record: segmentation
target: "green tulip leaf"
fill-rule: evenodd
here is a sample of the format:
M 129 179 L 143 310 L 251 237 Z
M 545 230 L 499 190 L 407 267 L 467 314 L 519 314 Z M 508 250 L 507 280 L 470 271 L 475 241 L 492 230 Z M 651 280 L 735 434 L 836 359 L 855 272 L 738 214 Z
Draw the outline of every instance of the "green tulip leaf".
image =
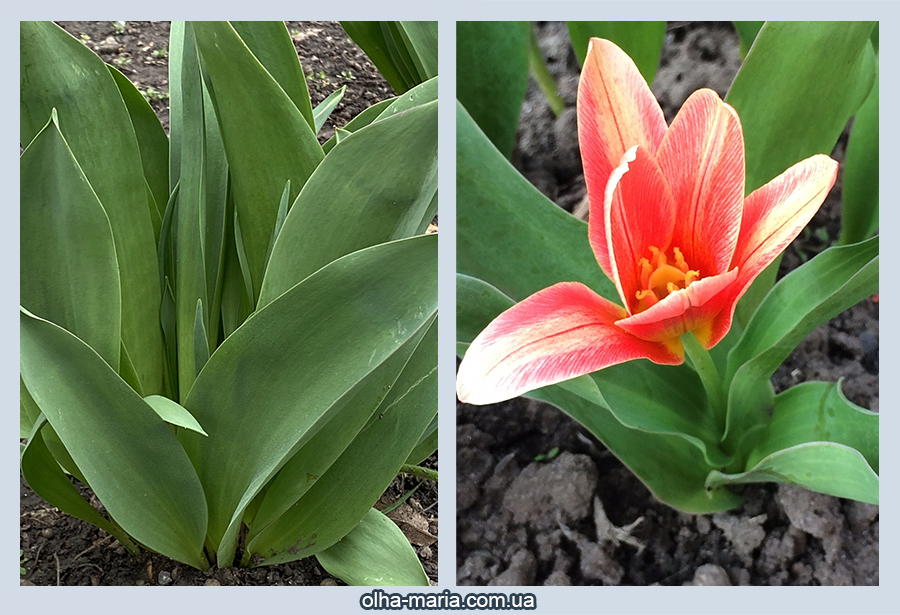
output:
M 433 219 L 432 198 L 437 189 L 437 100 L 372 124 L 352 134 L 335 147 L 310 178 L 289 212 L 273 249 L 260 295 L 259 305 L 263 306 L 329 262 L 359 249 L 416 234 L 423 221 Z M 347 220 L 365 219 L 367 223 L 348 225 Z
M 398 66 L 390 51 L 381 22 L 375 21 L 341 21 L 341 25 L 350 38 L 362 49 L 394 91 L 401 94 L 414 85 L 405 69 Z
M 437 323 L 435 319 L 410 359 L 406 368 L 364 428 L 343 453 L 303 496 L 299 501 L 247 544 L 244 561 L 255 566 L 291 561 L 315 554 L 329 547 L 349 533 L 366 514 L 394 478 L 437 412 Z M 346 487 L 350 484 L 356 485 L 352 490 Z
M 587 52 L 589 39 L 594 36 L 612 41 L 629 55 L 648 84 L 652 85 L 659 63 L 666 32 L 666 23 L 661 21 L 608 21 L 596 22 L 568 21 L 567 25 L 579 65 L 583 65 Z
M 417 83 L 423 82 L 438 75 L 438 21 L 400 21 L 395 23 L 396 31 L 408 52 L 418 78 Z
M 730 382 L 725 442 L 725 449 L 733 452 L 746 451 L 768 420 L 772 401 L 769 380 L 777 368 L 812 330 L 878 290 L 878 236 L 866 241 L 848 246 L 829 248 L 783 278 L 766 297 L 748 324 L 741 338 L 729 355 L 725 383 Z
M 338 400 L 414 335 L 436 309 L 437 236 L 421 236 L 360 250 L 328 265 L 258 311 L 220 345 L 196 380 L 184 405 L 206 429 L 209 439 L 182 430 L 178 435 L 196 467 L 209 504 L 209 539 L 218 549 L 219 566 L 231 565 L 241 516 L 248 503 L 291 456 L 328 422 Z
M 746 155 L 746 189 L 749 193 L 779 175 L 794 164 L 817 153 L 830 154 L 850 118 L 868 97 L 874 83 L 876 59 L 869 37 L 875 22 L 770 22 L 762 27 L 726 98 L 739 114 L 743 130 Z M 774 282 L 780 258 L 760 275 L 738 304 L 736 319 L 744 326 Z
M 715 493 L 722 491 L 721 487 L 750 483 L 775 482 L 796 485 L 818 492 L 877 505 L 879 501 L 879 478 L 859 451 L 847 446 L 831 442 L 808 442 L 774 452 L 763 459 L 747 472 L 728 474 L 717 471 L 712 471 L 707 479 L 707 487 Z
M 423 462 L 435 452 L 438 448 L 438 418 L 436 414 L 431 422 L 423 433 L 412 452 L 409 455 L 404 463 L 406 465 L 417 465 Z
M 115 67 L 106 65 L 113 77 L 128 111 L 138 143 L 144 175 L 151 195 L 151 219 L 154 225 L 155 235 L 158 239 L 159 228 L 164 212 L 163 208 L 168 200 L 169 190 L 169 140 L 159 120 L 151 106 L 134 85 Z
M 284 22 L 276 21 L 232 21 L 231 25 L 246 45 L 289 97 L 310 126 L 314 127 L 314 115 L 305 76 L 292 40 Z
M 349 585 L 362 586 L 429 586 L 429 580 L 415 552 L 402 532 L 393 522 L 375 508 L 369 510 L 356 527 L 340 541 L 331 547 L 318 553 L 316 557 L 324 569 Z
M 529 72 L 528 57 L 530 22 L 457 21 L 456 63 L 457 98 L 477 124 L 504 157 L 509 158 L 512 153 L 522 105 L 525 97 Z
M 42 431 L 50 427 L 43 416 L 35 425 L 34 429 L 23 452 L 21 461 L 22 473 L 32 490 L 51 505 L 69 514 L 94 525 L 119 539 L 125 546 L 132 543 L 123 532 L 98 513 L 81 495 L 52 455 L 43 438 Z
M 856 114 L 847 149 L 842 188 L 842 223 L 839 244 L 844 245 L 861 241 L 869 237 L 878 229 L 879 219 L 879 89 L 877 76 L 874 86 L 868 98 Z
M 194 417 L 183 406 L 164 396 L 153 395 L 144 398 L 144 400 L 157 414 L 162 419 L 169 424 L 184 428 L 206 436 L 208 435 Z
M 878 413 L 869 411 L 852 403 L 844 396 L 839 382 L 807 382 L 788 389 L 775 397 L 772 421 L 763 432 L 759 443 L 749 455 L 746 467 L 751 468 L 764 458 L 783 449 L 811 442 L 832 442 L 845 445 L 859 451 L 876 474 L 879 470 L 879 422 Z
M 283 186 L 291 179 L 292 201 L 324 156 L 312 129 L 285 91 L 247 47 L 236 31 L 226 22 L 192 22 L 191 26 L 201 58 L 205 78 L 218 120 L 231 177 L 235 209 L 239 214 L 243 245 L 253 287 L 253 298 L 257 299 L 263 276 L 266 254 Z
M 323 144 L 323 150 L 327 155 L 340 139 L 357 130 L 370 124 L 377 119 L 382 112 L 393 104 L 399 98 L 392 98 L 378 102 L 362 111 L 345 125 L 335 130 L 335 135 Z
M 332 112 L 341 101 L 346 90 L 346 86 L 343 86 L 331 94 L 327 97 L 313 110 L 314 124 L 313 129 L 317 135 L 330 116 Z
M 587 224 L 573 217 L 546 198 L 512 167 L 481 131 L 462 106 L 457 105 L 457 272 L 486 281 L 514 300 L 521 300 L 533 293 L 561 281 L 580 281 L 605 297 L 618 302 L 618 292 L 597 264 L 587 238 Z
M 86 342 L 115 370 L 119 369 L 121 311 L 119 270 L 113 234 L 105 211 L 60 131 L 56 112 L 20 157 L 20 302 L 29 311 L 65 328 Z
M 154 229 L 151 219 L 141 153 L 129 113 L 113 77 L 102 60 L 80 42 L 51 22 L 20 22 L 20 142 L 27 145 L 45 125 L 54 107 L 60 116 L 60 130 L 107 215 L 114 239 L 121 287 L 121 338 L 128 351 L 145 392 L 156 393 L 162 389 L 162 336 L 160 328 L 147 325 L 157 321 L 160 303 Z
M 742 60 L 746 57 L 765 21 L 734 21 L 733 24 L 739 36 L 740 42 L 740 52 Z
M 209 567 L 202 549 L 206 529 L 207 509 L 203 489 L 187 456 L 168 426 L 90 347 L 64 329 L 20 310 L 20 371 L 23 382 L 111 517 L 129 534 L 150 548 L 171 558 L 201 569 Z
M 303 447 L 299 449 L 270 482 L 246 538 L 248 542 L 302 497 L 346 449 L 377 410 L 393 386 L 426 332 L 426 327 L 422 327 L 419 332 L 335 402 L 332 417 Z

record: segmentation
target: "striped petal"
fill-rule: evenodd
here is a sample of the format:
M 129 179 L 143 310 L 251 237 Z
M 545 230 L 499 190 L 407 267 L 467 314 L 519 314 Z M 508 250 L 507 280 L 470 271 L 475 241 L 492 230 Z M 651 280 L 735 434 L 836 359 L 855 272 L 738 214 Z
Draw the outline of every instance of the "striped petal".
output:
M 653 158 L 640 146 L 628 150 L 622 158 L 622 164 L 614 170 L 608 183 L 604 200 L 603 216 L 591 216 L 589 220 L 589 233 L 592 245 L 600 242 L 600 238 L 594 236 L 601 231 L 601 222 L 614 281 L 624 304 L 632 312 L 637 303 L 636 293 L 640 290 L 640 258 L 650 256 L 650 245 L 665 251 L 670 244 L 675 223 L 675 206 L 665 178 Z
M 666 122 L 660 106 L 631 58 L 610 41 L 592 38 L 579 81 L 577 104 L 579 140 L 589 200 L 598 207 L 602 204 L 610 175 L 618 166 L 626 150 L 637 145 L 652 153 L 656 152 L 666 131 Z M 601 267 L 611 279 L 612 271 L 607 254 L 606 241 L 594 241 L 605 236 L 602 218 L 598 223 L 600 231 L 591 234 L 591 243 Z M 603 217 L 599 212 L 590 219 Z
M 681 108 L 660 145 L 657 160 L 670 186 L 677 207 L 677 221 L 672 245 L 679 247 L 692 268 L 699 270 L 701 277 L 719 274 L 728 270 L 738 240 L 745 189 L 744 145 L 740 121 L 733 108 L 721 101 L 717 93 L 707 88 L 693 93 Z
M 665 344 L 639 340 L 613 324 L 626 315 L 623 308 L 601 297 L 580 283 L 563 282 L 538 292 L 501 314 L 472 342 L 460 366 L 457 376 L 457 395 L 462 402 L 481 405 L 500 402 L 537 388 L 557 383 L 616 364 L 639 358 L 646 358 L 660 364 L 679 364 L 683 362 L 683 350 L 679 343 L 672 349 Z
M 809 222 L 818 210 L 835 182 L 839 166 L 837 162 L 824 155 L 815 155 L 792 166 L 782 174 L 749 195 L 745 201 L 739 237 L 732 263 L 739 269 L 739 277 L 730 292 L 729 307 L 721 312 L 710 325 L 711 332 L 709 342 L 703 345 L 710 348 L 720 341 L 730 328 L 736 304 L 759 274 L 783 252 Z

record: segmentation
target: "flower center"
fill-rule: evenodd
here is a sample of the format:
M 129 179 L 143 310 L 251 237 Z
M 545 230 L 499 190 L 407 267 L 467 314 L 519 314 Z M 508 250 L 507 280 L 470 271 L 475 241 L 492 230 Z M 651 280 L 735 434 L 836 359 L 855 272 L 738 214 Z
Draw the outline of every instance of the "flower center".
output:
M 655 246 L 650 246 L 651 258 L 641 258 L 638 263 L 640 268 L 640 286 L 642 290 L 637 291 L 636 296 L 639 302 L 637 312 L 643 311 L 654 305 L 671 293 L 688 287 L 692 283 L 700 278 L 699 271 L 690 269 L 678 247 L 673 247 L 674 263 L 670 265 L 668 257 Z

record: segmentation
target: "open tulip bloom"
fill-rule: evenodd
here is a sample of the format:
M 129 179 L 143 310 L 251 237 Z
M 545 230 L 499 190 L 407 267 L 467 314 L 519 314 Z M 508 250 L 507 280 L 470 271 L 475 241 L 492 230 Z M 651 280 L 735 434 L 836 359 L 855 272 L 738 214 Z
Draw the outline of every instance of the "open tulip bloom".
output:
M 785 249 L 816 213 L 836 179 L 839 164 L 823 154 L 805 159 L 744 199 L 744 145 L 739 115 L 712 90 L 700 89 L 690 96 L 668 129 L 659 104 L 631 59 L 610 41 L 592 39 L 578 91 L 579 137 L 590 205 L 589 241 L 600 267 L 617 288 L 622 304 L 615 304 L 579 283 L 563 282 L 540 291 L 503 313 L 473 341 L 458 372 L 457 391 L 461 402 L 485 404 L 506 400 L 531 390 L 634 359 L 645 358 L 660 364 L 683 363 L 689 333 L 708 351 L 729 331 L 737 302 L 755 278 Z
M 741 461 L 733 466 L 741 422 L 727 415 L 729 391 L 722 376 L 735 370 L 716 365 L 709 353 L 731 330 L 737 304 L 755 279 L 771 264 L 810 221 L 835 183 L 839 164 L 826 155 L 815 155 L 797 163 L 745 197 L 745 148 L 740 118 L 735 110 L 710 89 L 697 90 L 687 99 L 670 126 L 646 82 L 631 59 L 612 42 L 592 38 L 578 88 L 578 134 L 590 207 L 587 238 L 598 265 L 618 290 L 619 302 L 609 301 L 581 282 L 563 281 L 536 292 L 500 314 L 473 339 L 458 370 L 457 393 L 462 402 L 480 405 L 491 404 L 639 358 L 663 365 L 681 365 L 688 358 L 705 390 L 707 410 L 721 437 L 719 462 L 707 449 L 707 463 L 724 471 L 746 470 L 748 442 Z M 750 421 L 748 433 L 763 428 Z

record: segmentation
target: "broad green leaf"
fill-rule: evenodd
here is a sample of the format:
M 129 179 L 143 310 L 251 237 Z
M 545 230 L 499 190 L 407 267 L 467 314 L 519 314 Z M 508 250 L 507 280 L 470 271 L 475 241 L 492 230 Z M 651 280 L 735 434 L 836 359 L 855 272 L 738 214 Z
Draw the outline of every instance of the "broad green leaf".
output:
M 457 105 L 457 272 L 484 280 L 515 300 L 521 300 L 533 293 L 561 281 L 580 281 L 605 297 L 618 302 L 618 293 L 597 264 L 587 238 L 587 224 L 573 217 L 546 198 L 512 167 L 491 144 L 462 106 Z
M 291 208 L 273 248 L 258 304 L 263 306 L 326 264 L 344 255 L 369 246 L 414 235 L 425 218 L 431 219 L 430 204 L 437 187 L 437 100 L 364 127 L 349 136 L 333 149 L 310 178 Z M 348 220 L 364 220 L 364 224 L 348 224 Z
M 207 508 L 202 487 L 187 456 L 170 429 L 151 409 L 99 356 L 80 340 L 52 323 L 36 318 L 22 310 L 20 314 L 20 367 L 22 380 L 110 515 L 127 532 L 148 547 L 181 562 L 203 569 L 209 567 L 202 549 L 206 526 Z
M 812 442 L 793 446 L 773 453 L 763 459 L 746 473 L 725 474 L 718 471 L 711 472 L 706 482 L 709 489 L 717 489 L 717 493 L 725 490 L 719 488 L 733 485 L 766 482 L 776 482 L 797 485 L 818 492 L 878 505 L 879 501 L 879 478 L 859 451 L 841 444 L 829 442 Z
M 772 421 L 764 431 L 757 446 L 750 454 L 746 467 L 751 468 L 764 458 L 783 449 L 811 442 L 832 442 L 845 445 L 859 451 L 874 471 L 879 472 L 879 415 L 854 404 L 844 396 L 839 382 L 807 382 L 788 389 L 775 397 Z
M 346 90 L 346 86 L 343 86 L 331 94 L 322 101 L 313 111 L 314 122 L 313 129 L 317 135 L 328 119 L 335 108 L 341 101 Z
M 121 336 L 147 394 L 159 392 L 162 386 L 162 336 L 159 327 L 147 325 L 157 321 L 160 298 L 153 225 L 151 221 L 140 151 L 131 120 L 114 79 L 100 58 L 53 23 L 46 22 L 20 22 L 20 142 L 27 145 L 46 123 L 52 108 L 56 107 L 60 118 L 60 130 L 107 214 L 115 241 L 121 288 L 122 312 Z
M 767 423 L 771 404 L 769 380 L 777 368 L 812 330 L 841 312 L 876 292 L 878 288 L 878 236 L 866 241 L 848 246 L 830 248 L 787 275 L 771 290 L 750 321 L 741 339 L 730 353 L 725 381 L 730 383 L 725 447 L 731 451 L 745 450 L 758 429 Z
M 879 221 L 879 92 L 877 76 L 869 97 L 856 114 L 847 149 L 842 188 L 842 224 L 839 244 L 844 245 L 861 241 L 869 237 L 878 229 Z
M 367 513 L 356 527 L 335 545 L 317 554 L 317 559 L 326 571 L 350 585 L 361 586 L 400 586 L 429 585 L 429 581 L 415 552 L 402 532 L 389 518 L 373 508 Z
M 356 252 L 326 266 L 255 313 L 216 350 L 195 383 L 184 405 L 197 419 L 211 437 L 205 438 L 183 431 L 178 434 L 197 470 L 209 503 L 210 517 L 208 534 L 211 544 L 218 546 L 219 565 L 228 566 L 232 561 L 238 523 L 247 504 L 278 469 L 329 420 L 336 401 L 401 346 L 429 319 L 436 308 L 437 237 L 427 235 L 380 245 Z
M 647 83 L 652 85 L 659 63 L 666 32 L 666 23 L 661 21 L 607 21 L 597 22 L 567 21 L 570 36 L 579 64 L 583 65 L 587 53 L 589 38 L 594 37 L 608 39 L 625 51 L 634 61 Z
M 27 439 L 39 417 L 41 413 L 28 392 L 20 376 L 20 439 Z
M 397 31 L 402 39 L 410 55 L 421 83 L 438 75 L 438 21 L 401 21 L 397 23 Z
M 284 22 L 274 21 L 232 21 L 231 24 L 242 40 L 290 98 L 312 128 L 314 116 L 305 76 L 292 40 Z
M 263 276 L 266 253 L 282 189 L 287 180 L 291 180 L 293 200 L 324 155 L 311 128 L 290 98 L 251 52 L 229 24 L 218 22 L 193 22 L 192 26 L 204 70 L 204 75 L 218 120 L 232 181 L 231 187 L 236 210 L 239 214 L 244 247 L 253 285 L 254 301 L 258 295 Z
M 88 522 L 116 537 L 124 544 L 132 543 L 125 534 L 103 517 L 81 495 L 52 455 L 43 438 L 42 431 L 49 429 L 49 425 L 43 416 L 36 424 L 22 455 L 21 464 L 22 473 L 32 490 L 51 505 L 71 515 Z
M 769 22 L 761 29 L 726 98 L 739 114 L 743 130 L 746 154 L 746 189 L 748 193 L 763 185 L 797 162 L 817 153 L 830 154 L 848 121 L 868 96 L 875 78 L 875 56 L 869 37 L 875 22 Z M 774 283 L 780 258 L 759 276 L 738 305 L 736 316 L 740 324 L 746 324 L 756 307 Z
M 119 370 L 121 311 L 119 270 L 113 236 L 106 213 L 59 130 L 56 112 L 20 157 L 20 302 L 26 309 L 69 330 L 97 351 L 113 369 Z
M 303 496 L 345 450 L 378 409 L 392 388 L 428 329 L 423 325 L 420 331 L 335 402 L 330 419 L 303 447 L 299 449 L 268 484 L 265 495 L 245 540 L 249 541 Z
M 182 50 L 172 61 L 180 58 L 180 68 L 173 74 L 180 80 L 170 82 L 170 91 L 177 91 L 179 95 L 172 98 L 171 123 L 174 143 L 180 144 L 180 168 L 177 173 L 179 189 L 172 224 L 172 251 L 174 276 L 171 280 L 176 308 L 176 334 L 178 389 L 178 399 L 183 402 L 199 370 L 195 364 L 197 344 L 201 341 L 205 346 L 208 340 L 196 340 L 196 314 L 198 301 L 208 306 L 207 290 L 206 261 L 203 249 L 204 234 L 203 219 L 206 186 L 204 101 L 200 73 L 200 63 L 191 25 L 180 25 L 172 31 L 171 38 L 183 37 L 174 45 Z
M 341 25 L 348 35 L 365 53 L 395 92 L 402 93 L 412 86 L 392 57 L 382 28 L 382 22 L 374 21 L 340 21 Z
M 114 66 L 107 66 L 115 81 L 130 116 L 139 147 L 144 175 L 150 191 L 154 207 L 151 211 L 151 218 L 154 222 L 155 236 L 159 236 L 159 224 L 164 214 L 164 207 L 168 199 L 169 191 L 168 169 L 169 165 L 169 140 L 155 112 L 135 86 Z
M 530 22 L 457 21 L 456 62 L 457 99 L 506 159 L 512 154 L 519 117 L 526 90 L 528 78 L 528 42 Z
M 437 323 L 436 319 L 412 356 L 407 367 L 364 429 L 338 459 L 298 502 L 248 544 L 244 563 L 252 562 L 254 566 L 290 561 L 311 555 L 331 546 L 351 531 L 388 486 L 437 412 Z
M 874 53 L 868 39 L 875 22 L 770 22 L 764 25 L 728 93 L 726 101 L 736 109 L 740 117 L 745 140 L 747 181 L 746 188 L 748 193 L 772 179 L 797 162 L 817 153 L 830 154 L 848 121 L 867 97 L 874 81 L 875 70 Z
M 143 399 L 157 414 L 161 419 L 170 424 L 190 430 L 206 436 L 208 435 L 194 417 L 182 406 L 176 402 L 164 396 L 153 395 Z
M 749 51 L 765 21 L 734 21 L 733 24 L 740 38 L 740 50 L 741 58 L 744 59 Z

